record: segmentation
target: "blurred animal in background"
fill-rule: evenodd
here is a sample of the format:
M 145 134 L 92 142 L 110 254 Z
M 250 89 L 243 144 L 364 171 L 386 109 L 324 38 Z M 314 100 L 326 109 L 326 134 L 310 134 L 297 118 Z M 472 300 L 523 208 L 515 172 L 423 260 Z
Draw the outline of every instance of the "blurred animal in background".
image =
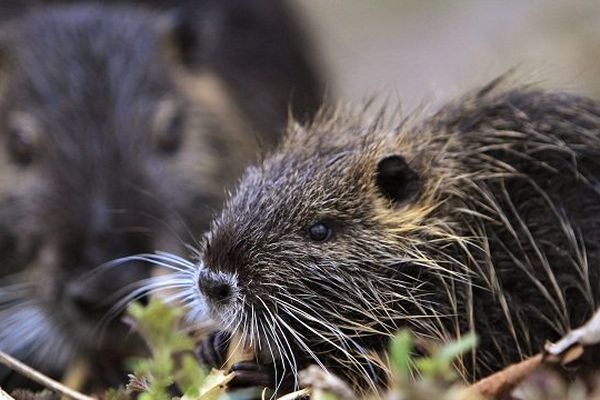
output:
M 204 232 L 231 184 L 262 149 L 276 142 L 290 111 L 301 117 L 309 117 L 318 107 L 322 93 L 319 79 L 313 68 L 300 32 L 284 2 L 263 0 L 241 1 L 228 0 L 137 5 L 61 4 L 38 1 L 2 5 L 4 20 L 0 37 L 0 305 L 0 349 L 53 376 L 59 378 L 78 355 L 94 360 L 99 385 L 123 382 L 118 362 L 137 347 L 116 316 L 100 324 L 120 296 L 150 275 L 150 269 L 141 263 L 94 271 L 100 264 L 126 255 L 163 250 L 186 254 L 185 245 L 195 240 L 187 232 Z M 2 368 L 0 385 L 10 388 L 20 384 L 15 376 Z
M 135 6 L 171 15 L 184 14 L 189 24 L 184 25 L 181 37 L 185 40 L 187 61 L 194 67 L 209 67 L 218 72 L 238 102 L 238 106 L 247 113 L 255 126 L 264 134 L 279 136 L 281 127 L 287 123 L 288 111 L 292 111 L 296 119 L 303 120 L 311 116 L 321 103 L 324 90 L 319 68 L 315 64 L 316 60 L 295 7 L 287 1 L 267 0 L 104 0 L 101 4 L 113 6 Z M 0 2 L 0 21 L 10 21 L 36 9 L 42 12 L 48 6 L 95 4 L 93 0 L 9 0 Z

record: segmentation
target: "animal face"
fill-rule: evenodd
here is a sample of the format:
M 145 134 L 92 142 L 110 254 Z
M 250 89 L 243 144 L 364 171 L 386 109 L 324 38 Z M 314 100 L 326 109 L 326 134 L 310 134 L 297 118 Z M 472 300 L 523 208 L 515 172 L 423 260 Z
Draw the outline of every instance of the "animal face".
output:
M 182 51 L 193 51 L 186 40 L 154 14 L 136 9 L 81 6 L 51 9 L 24 18 L 8 30 L 2 40 L 0 119 L 0 252 L 2 258 L 0 296 L 0 348 L 48 371 L 60 371 L 75 352 L 92 353 L 99 348 L 119 353 L 131 348 L 126 339 L 114 340 L 124 328 L 117 322 L 108 322 L 110 332 L 98 346 L 102 317 L 112 317 L 116 301 L 134 287 L 133 283 L 149 277 L 150 269 L 142 262 L 97 269 L 102 264 L 120 257 L 159 250 L 184 253 L 184 245 L 194 240 L 187 232 L 202 232 L 223 198 L 224 189 L 237 175 L 257 146 L 216 74 L 188 70 Z
M 409 311 L 404 302 L 420 293 L 417 281 L 404 275 L 415 255 L 407 252 L 408 244 L 397 243 L 377 218 L 381 209 L 408 214 L 419 198 L 421 187 L 420 175 L 401 154 L 390 155 L 385 153 L 386 132 L 368 137 L 347 127 L 333 132 L 324 131 L 292 132 L 286 143 L 271 157 L 258 166 L 247 171 L 239 187 L 206 237 L 197 275 L 200 299 L 196 307 L 205 310 L 225 330 L 240 333 L 243 340 L 265 361 L 273 361 L 293 371 L 308 361 L 329 367 L 346 366 L 346 370 L 335 371 L 344 375 L 352 370 L 373 383 L 378 377 L 369 360 L 386 344 L 380 337 L 394 333 L 402 323 L 399 313 L 392 317 L 385 312 L 391 309 Z

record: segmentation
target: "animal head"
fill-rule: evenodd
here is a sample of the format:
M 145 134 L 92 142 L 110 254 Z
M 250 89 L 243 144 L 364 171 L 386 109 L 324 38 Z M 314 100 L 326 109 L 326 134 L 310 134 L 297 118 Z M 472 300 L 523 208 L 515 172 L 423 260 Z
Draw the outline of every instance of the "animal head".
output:
M 419 267 L 429 262 L 423 253 L 422 242 L 436 235 L 429 220 L 435 206 L 439 177 L 429 169 L 437 162 L 423 152 L 425 143 L 417 129 L 385 127 L 382 123 L 369 124 L 352 116 L 335 113 L 321 118 L 306 128 L 292 127 L 283 145 L 258 166 L 249 168 L 222 213 L 214 222 L 203 245 L 199 262 L 196 312 L 203 310 L 225 330 L 239 333 L 245 344 L 253 347 L 259 358 L 276 361 L 293 371 L 308 361 L 330 368 L 342 368 L 334 372 L 362 381 L 361 386 L 372 385 L 380 376 L 374 353 L 385 349 L 387 337 L 403 326 L 419 326 L 421 317 L 434 315 L 434 302 L 418 274 Z M 436 268 L 435 262 L 430 262 L 428 268 Z
M 0 348 L 47 370 L 59 372 L 75 352 L 92 352 L 99 348 L 127 351 L 127 341 L 108 334 L 99 346 L 97 331 L 100 320 L 133 283 L 149 276 L 149 270 L 141 261 L 89 274 L 103 263 L 124 256 L 166 249 L 181 254 L 185 243 L 193 241 L 187 230 L 202 231 L 220 204 L 226 188 L 256 151 L 257 143 L 218 76 L 206 69 L 192 68 L 188 61 L 193 58 L 197 43 L 186 21 L 163 17 L 144 10 L 123 7 L 107 8 L 90 5 L 47 9 L 25 16 L 7 28 L 0 40 L 0 246 L 2 258 L 0 296 Z

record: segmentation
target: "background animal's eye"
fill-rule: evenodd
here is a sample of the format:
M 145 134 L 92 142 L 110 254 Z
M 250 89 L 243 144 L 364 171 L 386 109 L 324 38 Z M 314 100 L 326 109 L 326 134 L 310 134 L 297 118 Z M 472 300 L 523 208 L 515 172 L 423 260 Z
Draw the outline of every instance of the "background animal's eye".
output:
M 332 230 L 329 225 L 324 222 L 319 222 L 309 227 L 308 232 L 308 236 L 310 240 L 317 242 L 323 242 L 329 239 L 332 234 Z
M 161 132 L 157 132 L 156 142 L 157 148 L 161 153 L 168 155 L 174 154 L 180 149 L 182 141 L 183 131 L 183 115 L 179 113 L 173 116 L 165 128 Z
M 33 160 L 35 151 L 34 144 L 23 132 L 16 130 L 12 130 L 9 132 L 8 143 L 8 147 L 11 158 L 16 163 L 22 166 L 28 166 Z
M 155 113 L 153 131 L 154 129 L 154 144 L 157 151 L 164 155 L 174 155 L 180 148 L 183 140 L 185 117 L 178 101 L 169 98 L 164 100 L 159 103 Z
M 7 149 L 10 157 L 13 162 L 23 167 L 31 164 L 34 160 L 37 152 L 38 138 L 38 131 L 37 124 L 32 117 L 23 113 L 16 113 L 9 118 L 9 126 L 7 130 Z

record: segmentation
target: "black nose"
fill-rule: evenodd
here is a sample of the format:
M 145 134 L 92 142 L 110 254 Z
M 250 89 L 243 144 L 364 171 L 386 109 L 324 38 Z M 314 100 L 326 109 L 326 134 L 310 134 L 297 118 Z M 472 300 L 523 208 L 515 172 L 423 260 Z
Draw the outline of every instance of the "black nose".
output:
M 145 263 L 132 263 L 105 267 L 101 266 L 95 268 L 84 266 L 79 268 L 88 272 L 74 277 L 65 283 L 63 295 L 65 300 L 80 313 L 93 318 L 111 311 L 118 301 L 123 299 L 131 293 L 133 286 L 149 276 L 149 271 Z M 147 300 L 145 291 L 136 290 L 135 299 L 143 303 Z
M 200 274 L 199 282 L 198 282 L 201 292 L 213 302 L 216 303 L 222 303 L 230 299 L 233 293 L 231 285 L 227 282 L 223 276 L 209 272 L 205 272 Z
M 67 295 L 68 299 L 80 312 L 89 313 L 95 313 L 107 311 L 109 308 L 105 302 L 101 299 L 97 295 L 92 289 L 83 285 L 71 285 L 67 290 Z

